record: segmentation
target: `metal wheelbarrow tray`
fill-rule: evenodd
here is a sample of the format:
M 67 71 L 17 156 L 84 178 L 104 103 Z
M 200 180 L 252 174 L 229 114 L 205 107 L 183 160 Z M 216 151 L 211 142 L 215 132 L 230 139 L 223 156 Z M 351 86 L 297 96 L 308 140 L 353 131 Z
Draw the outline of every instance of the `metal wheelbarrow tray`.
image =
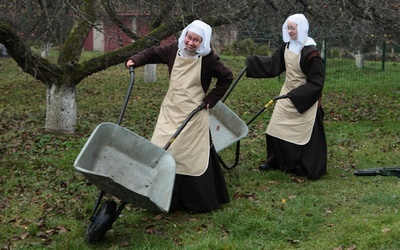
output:
M 244 121 L 242 120 L 231 110 L 223 103 L 220 100 L 210 111 L 210 120 L 209 124 L 212 136 L 216 151 L 219 152 L 242 139 L 247 136 L 248 132 L 248 127 Z
M 80 172 L 92 183 L 105 192 L 110 194 L 126 202 L 153 210 L 167 212 L 169 209 L 175 177 L 175 162 L 172 156 L 165 150 L 156 146 L 147 140 L 124 128 L 114 123 L 105 122 L 98 125 L 91 135 L 76 159 L 74 164 L 75 168 Z

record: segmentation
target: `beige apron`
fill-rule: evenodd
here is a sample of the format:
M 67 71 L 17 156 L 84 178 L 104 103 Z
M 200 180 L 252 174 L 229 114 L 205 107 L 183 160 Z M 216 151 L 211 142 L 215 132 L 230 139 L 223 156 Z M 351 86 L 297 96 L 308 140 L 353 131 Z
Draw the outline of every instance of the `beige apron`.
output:
M 151 142 L 160 147 L 164 147 L 178 128 L 191 112 L 201 104 L 205 96 L 204 92 L 201 85 L 201 66 L 202 58 L 185 58 L 177 55 L 174 64 L 171 74 L 169 88 L 161 106 L 161 109 Z M 208 166 L 210 141 L 209 134 L 209 114 L 208 109 L 204 109 L 195 114 L 171 145 L 168 150 L 174 158 L 176 162 L 176 173 L 185 175 L 198 176 L 204 173 Z
M 292 103 L 289 98 L 281 99 L 277 101 L 268 127 L 266 133 L 277 138 L 299 145 L 305 145 L 310 139 L 315 120 L 318 103 L 317 101 L 312 107 L 302 114 L 299 113 Z M 300 67 L 300 54 L 302 53 L 297 54 L 287 49 L 286 49 L 284 54 L 286 66 L 286 75 L 285 82 L 281 90 L 280 95 L 286 94 L 292 90 L 306 83 L 306 76 L 302 71 Z

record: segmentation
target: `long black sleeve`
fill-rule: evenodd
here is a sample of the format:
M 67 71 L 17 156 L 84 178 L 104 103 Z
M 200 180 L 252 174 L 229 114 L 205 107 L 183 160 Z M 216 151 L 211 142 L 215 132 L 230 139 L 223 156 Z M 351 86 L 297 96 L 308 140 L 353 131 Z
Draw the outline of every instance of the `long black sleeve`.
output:
M 298 88 L 294 89 L 287 94 L 290 99 L 298 111 L 302 113 L 309 109 L 321 96 L 324 83 L 325 79 L 325 70 L 323 60 L 320 56 L 313 56 L 308 62 L 304 62 L 306 67 L 308 68 L 308 72 L 305 84 L 298 87 Z
M 286 70 L 284 58 L 285 44 L 282 44 L 274 53 L 271 57 L 265 56 L 246 56 L 246 67 L 247 65 L 246 75 L 247 77 L 258 78 L 271 78 L 277 76 Z

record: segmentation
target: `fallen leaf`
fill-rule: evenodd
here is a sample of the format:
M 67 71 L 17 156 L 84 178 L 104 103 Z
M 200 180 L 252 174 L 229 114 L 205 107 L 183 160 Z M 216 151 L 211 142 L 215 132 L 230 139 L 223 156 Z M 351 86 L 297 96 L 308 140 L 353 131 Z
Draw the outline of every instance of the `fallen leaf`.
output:
M 27 238 L 28 238 L 29 234 L 29 232 L 27 232 L 23 234 L 19 237 L 23 240 Z
M 8 223 L 13 223 L 17 221 L 17 218 L 13 218 L 9 220 Z
M 165 216 L 165 214 L 158 214 L 155 218 L 156 220 L 160 220 L 164 218 Z
M 56 229 L 48 229 L 50 230 L 46 230 L 45 233 L 50 236 L 56 233 L 57 232 Z
M 263 191 L 268 191 L 266 192 L 270 191 L 270 188 L 265 186 L 263 187 L 262 188 Z
M 125 241 L 121 243 L 120 246 L 123 247 L 128 247 L 130 245 L 128 241 Z
M 145 232 L 149 234 L 155 234 L 155 226 L 154 225 L 150 225 L 146 227 Z
M 223 235 L 225 236 L 223 237 L 226 237 L 230 234 L 228 229 L 224 226 L 221 225 L 220 227 L 220 231 L 221 230 Z
M 300 241 L 301 240 L 293 239 L 290 238 L 286 240 L 289 242 L 294 243 L 299 243 Z
M 46 222 L 45 218 L 41 218 L 41 220 L 40 218 L 37 224 L 38 227 L 41 228 L 45 228 L 46 226 Z
M 63 234 L 67 233 L 68 229 L 66 227 L 62 226 L 58 226 L 57 228 L 59 232 L 59 234 Z
M 302 183 L 306 181 L 305 179 L 296 177 L 293 177 L 292 180 L 296 183 Z
M 245 194 L 245 197 L 249 200 L 254 201 L 255 199 L 255 195 L 253 194 Z
M 21 237 L 19 236 L 13 236 L 8 240 L 12 241 L 16 241 L 21 240 Z

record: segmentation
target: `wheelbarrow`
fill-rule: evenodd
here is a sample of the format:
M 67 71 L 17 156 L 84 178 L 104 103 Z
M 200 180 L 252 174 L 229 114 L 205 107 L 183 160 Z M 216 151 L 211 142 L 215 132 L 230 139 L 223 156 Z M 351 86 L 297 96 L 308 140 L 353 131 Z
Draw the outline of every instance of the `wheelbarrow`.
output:
M 276 101 L 280 99 L 283 99 L 289 97 L 286 95 L 281 95 L 283 96 L 278 96 L 272 99 L 268 102 L 267 102 L 265 106 L 258 111 L 246 124 L 246 126 L 248 126 L 260 115 Z M 219 160 L 220 162 L 223 167 L 227 169 L 232 169 L 236 167 L 238 165 L 240 153 L 240 141 L 239 139 L 236 143 L 235 159 L 233 164 L 229 165 L 226 164 L 218 154 Z
M 229 165 L 225 163 L 223 159 L 218 154 L 219 160 L 219 161 L 224 168 L 227 169 L 231 169 L 235 168 L 238 164 L 239 163 L 240 149 L 240 140 L 234 140 L 236 141 L 231 140 L 229 145 L 235 142 L 236 142 L 235 157 L 234 161 L 233 163 Z M 264 107 L 259 110 L 243 127 L 246 127 L 247 132 L 246 133 L 247 136 L 248 130 L 248 126 L 260 115 L 276 101 L 280 99 L 283 99 L 289 97 L 286 95 L 281 95 L 283 96 L 278 96 L 272 99 L 266 103 Z M 238 82 L 240 78 L 245 72 L 247 68 L 245 68 L 247 67 L 243 68 L 235 82 L 232 84 L 224 96 L 220 101 L 221 103 L 226 100 L 229 95 Z M 213 133 L 217 134 L 216 132 Z M 214 131 L 216 130 L 215 128 Z
M 246 70 L 246 68 L 244 68 L 236 79 L 234 83 L 232 83 L 230 87 L 225 94 L 221 99 L 210 111 L 210 120 L 209 124 L 211 133 L 216 151 L 219 152 L 242 139 L 247 136 L 248 132 L 248 128 L 244 121 L 241 119 L 231 110 L 224 104 L 224 102 L 237 84 L 239 80 Z M 221 158 L 220 161 L 223 162 Z
M 99 242 L 118 217 L 127 203 L 131 203 L 137 206 L 151 210 L 165 212 L 169 211 L 175 177 L 176 164 L 174 159 L 167 150 L 192 117 L 207 105 L 203 103 L 190 113 L 175 133 L 163 148 L 158 147 L 147 140 L 121 126 L 122 119 L 134 84 L 135 76 L 133 66 L 129 70 L 130 76 L 130 82 L 118 120 L 117 124 L 106 122 L 99 124 L 92 133 L 74 162 L 75 169 L 83 174 L 88 181 L 100 189 L 99 195 L 95 203 L 90 222 L 85 234 L 86 241 L 90 243 Z M 221 135 L 226 134 L 236 135 L 240 134 L 238 138 L 231 138 L 232 141 L 236 141 L 246 135 L 247 131 L 243 124 L 239 124 L 240 133 L 232 130 L 225 133 L 221 133 L 227 128 L 236 127 L 232 124 L 227 124 L 219 119 L 233 118 L 235 122 L 240 121 L 225 105 L 219 104 L 215 112 L 227 115 L 221 115 L 211 118 L 216 123 L 220 124 Z M 122 201 L 118 208 L 115 200 L 108 200 L 100 206 L 101 201 L 106 192 L 116 197 Z M 219 151 L 228 146 L 228 141 L 216 138 Z

